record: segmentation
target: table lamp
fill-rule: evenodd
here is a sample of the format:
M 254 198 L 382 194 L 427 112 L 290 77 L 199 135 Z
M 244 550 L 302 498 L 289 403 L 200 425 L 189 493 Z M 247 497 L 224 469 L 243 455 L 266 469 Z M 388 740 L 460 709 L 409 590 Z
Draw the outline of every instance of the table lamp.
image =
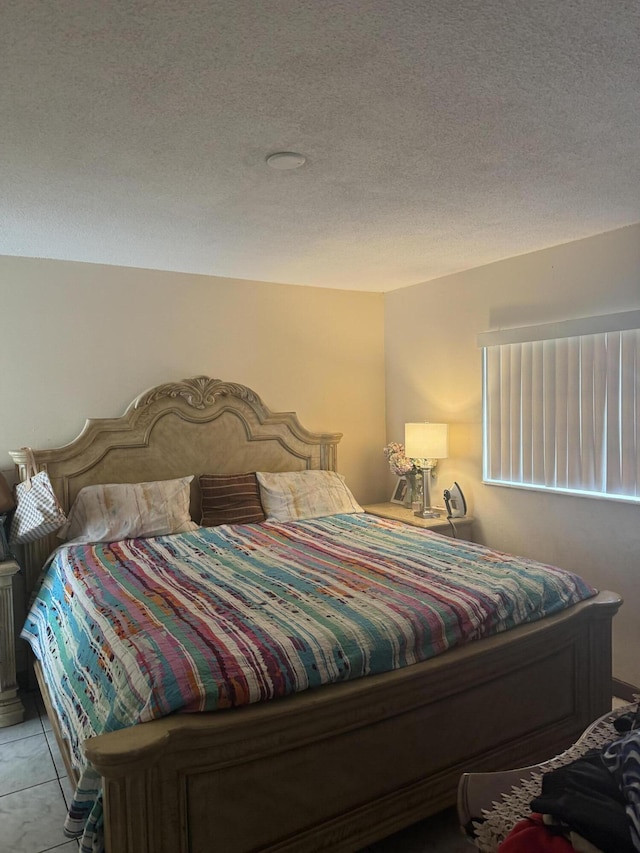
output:
M 422 423 L 405 423 L 405 456 L 414 459 L 415 464 L 421 468 L 423 488 L 422 493 L 422 508 L 414 513 L 417 517 L 428 518 L 436 518 L 442 514 L 430 506 L 429 481 L 432 470 L 437 464 L 438 459 L 448 458 L 448 425 L 443 423 L 420 422 Z

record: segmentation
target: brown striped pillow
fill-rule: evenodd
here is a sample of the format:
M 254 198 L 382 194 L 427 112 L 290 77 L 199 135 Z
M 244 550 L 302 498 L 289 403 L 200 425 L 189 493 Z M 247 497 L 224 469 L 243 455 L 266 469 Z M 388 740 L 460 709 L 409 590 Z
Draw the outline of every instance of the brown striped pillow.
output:
M 264 521 L 266 517 L 261 503 L 259 489 L 255 472 L 235 475 L 214 475 L 204 474 L 199 477 L 202 507 L 202 526 L 215 526 L 223 524 L 233 524 L 252 523 Z

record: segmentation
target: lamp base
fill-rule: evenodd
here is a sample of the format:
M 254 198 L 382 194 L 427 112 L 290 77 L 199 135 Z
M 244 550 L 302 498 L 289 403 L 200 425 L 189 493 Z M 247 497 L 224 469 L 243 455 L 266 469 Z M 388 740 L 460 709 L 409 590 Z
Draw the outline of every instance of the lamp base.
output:
M 442 514 L 434 508 L 430 506 L 430 501 L 429 478 L 432 471 L 433 465 L 429 464 L 422 470 L 422 481 L 423 485 L 422 504 L 422 508 L 414 512 L 414 515 L 421 518 L 438 518 Z M 426 460 L 430 464 L 432 460 Z
M 441 516 L 441 513 L 429 507 L 427 507 L 422 510 L 415 511 L 414 515 L 421 518 L 437 518 Z

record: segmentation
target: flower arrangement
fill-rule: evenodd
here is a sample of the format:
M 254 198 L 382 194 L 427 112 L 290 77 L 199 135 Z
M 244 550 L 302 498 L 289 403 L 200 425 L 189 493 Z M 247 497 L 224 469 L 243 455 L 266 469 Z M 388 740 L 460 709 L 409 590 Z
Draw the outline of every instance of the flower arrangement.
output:
M 391 442 L 382 449 L 392 472 L 398 476 L 404 476 L 410 473 L 418 473 L 424 465 L 424 460 L 410 458 L 405 455 L 405 446 L 396 442 Z

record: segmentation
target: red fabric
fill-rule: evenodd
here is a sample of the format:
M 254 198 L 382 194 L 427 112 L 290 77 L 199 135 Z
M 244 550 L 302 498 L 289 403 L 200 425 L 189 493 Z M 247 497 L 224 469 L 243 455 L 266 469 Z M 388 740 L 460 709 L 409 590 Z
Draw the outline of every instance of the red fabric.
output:
M 498 853 L 573 853 L 574 849 L 568 840 L 564 836 L 552 834 L 545 825 L 540 814 L 534 813 L 528 818 L 518 822 L 498 848 Z

